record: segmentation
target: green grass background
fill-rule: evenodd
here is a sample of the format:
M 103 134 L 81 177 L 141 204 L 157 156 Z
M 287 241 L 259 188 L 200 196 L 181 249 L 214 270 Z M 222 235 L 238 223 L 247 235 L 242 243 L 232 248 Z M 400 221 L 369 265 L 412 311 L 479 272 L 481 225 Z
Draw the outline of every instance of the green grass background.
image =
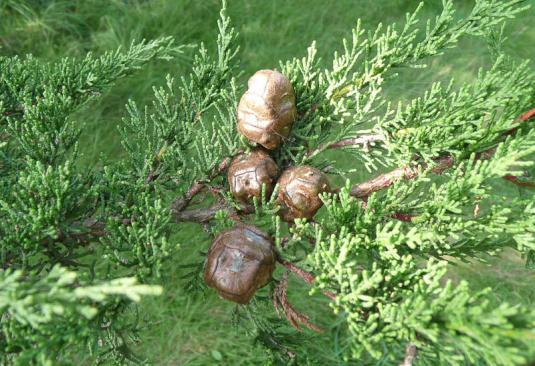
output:
M 0 54 L 9 55 L 31 53 L 42 59 L 53 60 L 67 55 L 80 56 L 89 51 L 98 53 L 121 46 L 128 46 L 132 40 L 172 35 L 179 44 L 197 44 L 202 41 L 212 50 L 215 43 L 216 25 L 220 3 L 216 0 L 33 0 L 25 3 L 20 0 L 0 0 Z M 259 365 L 268 358 L 264 350 L 251 345 L 247 335 L 232 330 L 230 324 L 232 305 L 219 299 L 212 292 L 202 299 L 185 295 L 180 278 L 184 272 L 176 267 L 194 260 L 209 244 L 207 236 L 196 225 L 187 225 L 175 239 L 182 246 L 165 271 L 165 293 L 161 297 L 145 300 L 141 307 L 141 336 L 136 348 L 146 358 L 156 365 Z M 365 27 L 371 30 L 380 23 L 403 22 L 404 14 L 417 6 L 418 2 L 411 0 L 230 0 L 229 13 L 239 33 L 242 82 L 257 69 L 278 67 L 278 61 L 305 54 L 307 46 L 315 39 L 321 56 L 327 65 L 333 51 L 340 48 L 342 37 L 349 37 L 351 28 L 360 17 Z M 151 102 L 152 86 L 163 84 L 168 73 L 178 78 L 188 73 L 193 47 L 182 56 L 170 62 L 157 62 L 116 85 L 100 99 L 78 112 L 75 119 L 86 126 L 82 138 L 83 164 L 91 165 L 100 154 L 117 159 L 122 153 L 116 128 L 125 112 L 124 105 L 130 98 L 142 105 Z M 479 67 L 489 66 L 490 60 L 485 42 L 468 38 L 463 40 L 458 48 L 447 51 L 444 56 L 429 60 L 430 68 L 423 70 L 405 70 L 386 91 L 393 100 L 406 100 L 420 94 L 433 81 L 454 78 L 459 82 L 471 80 Z M 466 279 L 477 289 L 489 286 L 493 288 L 492 297 L 495 302 L 505 301 L 535 305 L 535 274 L 524 269 L 522 259 L 511 249 L 499 257 L 490 259 L 488 264 L 460 264 L 451 269 L 450 277 L 455 280 Z M 507 49 L 514 57 L 535 60 L 535 0 L 528 0 L 533 8 L 509 22 L 506 30 L 508 38 Z M 323 299 L 305 297 L 306 289 L 294 280 L 292 288 L 299 288 L 292 298 L 298 308 L 307 309 L 314 303 L 313 317 L 329 310 Z M 317 348 L 311 347 L 310 355 L 326 364 L 338 364 L 333 355 L 332 333 L 326 332 Z M 424 17 L 432 17 L 440 11 L 440 0 L 428 0 L 422 13 Z M 503 184 L 504 199 L 523 193 L 515 187 Z M 461 14 L 471 7 L 472 1 L 460 0 L 456 2 Z M 358 173 L 355 179 L 364 179 L 367 173 Z

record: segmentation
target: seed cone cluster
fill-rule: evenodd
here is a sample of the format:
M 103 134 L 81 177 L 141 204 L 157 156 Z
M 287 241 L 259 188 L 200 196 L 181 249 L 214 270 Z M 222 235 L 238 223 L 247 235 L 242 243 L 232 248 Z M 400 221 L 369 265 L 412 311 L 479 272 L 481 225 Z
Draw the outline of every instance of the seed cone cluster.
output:
M 319 194 L 331 190 L 326 176 L 318 169 L 308 166 L 289 167 L 279 178 L 280 169 L 268 152 L 277 148 L 289 136 L 296 114 L 295 94 L 291 83 L 286 76 L 274 70 L 260 70 L 248 80 L 248 89 L 240 100 L 237 113 L 238 121 L 238 131 L 252 143 L 260 146 L 247 153 L 236 156 L 229 166 L 227 177 L 231 193 L 236 200 L 243 203 L 251 203 L 255 197 L 261 199 L 263 185 L 267 199 L 272 195 L 275 184 L 279 183 L 279 193 L 277 199 L 281 206 L 280 216 L 284 221 L 291 222 L 297 218 L 311 219 L 322 206 Z M 253 226 L 241 224 L 219 234 L 215 239 L 208 253 L 204 276 L 207 285 L 214 288 L 224 298 L 242 304 L 248 303 L 256 291 L 268 283 L 275 267 L 276 256 L 273 243 L 270 237 L 259 229 Z
M 287 77 L 275 70 L 259 70 L 248 80 L 248 89 L 241 98 L 237 111 L 239 132 L 251 142 L 263 146 L 263 148 L 257 148 L 248 154 L 242 154 L 236 157 L 229 167 L 228 176 L 230 190 L 235 199 L 243 203 L 251 203 L 254 197 L 261 198 L 263 184 L 265 185 L 267 198 L 271 195 L 279 174 L 279 170 L 274 161 L 269 155 L 269 151 L 278 147 L 289 134 L 296 115 L 296 107 L 295 94 L 291 83 Z M 327 178 L 321 171 L 309 166 L 290 167 L 284 172 L 278 181 L 280 190 L 278 200 L 282 206 L 281 215 L 283 220 L 291 222 L 296 218 L 312 218 L 322 205 L 319 194 L 330 190 Z

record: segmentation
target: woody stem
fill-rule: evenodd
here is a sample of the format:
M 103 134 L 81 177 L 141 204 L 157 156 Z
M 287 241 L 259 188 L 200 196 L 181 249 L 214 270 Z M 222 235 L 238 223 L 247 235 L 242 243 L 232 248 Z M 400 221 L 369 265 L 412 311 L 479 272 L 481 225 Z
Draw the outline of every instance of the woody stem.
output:
M 353 185 L 350 192 L 351 196 L 363 198 L 367 197 L 373 193 L 389 187 L 397 181 L 404 179 L 409 180 L 417 178 L 421 171 L 427 170 L 427 164 L 423 163 L 396 169 L 390 172 L 381 175 L 366 182 Z M 436 165 L 430 171 L 436 174 L 440 174 L 455 165 L 454 157 L 446 156 L 435 160 Z M 495 154 L 496 148 L 491 148 L 477 154 L 476 159 L 489 159 Z M 535 118 L 535 108 L 521 115 L 519 119 L 522 122 Z M 503 135 L 511 135 L 519 128 L 513 128 Z M 508 176 L 504 178 L 517 184 L 517 179 L 509 179 Z
M 299 267 L 295 264 L 281 258 L 277 258 L 278 262 L 282 264 L 284 267 L 297 276 L 307 283 L 311 285 L 315 282 L 315 276 L 311 273 Z M 332 292 L 328 291 L 323 291 L 323 294 L 329 298 L 334 301 L 336 300 L 336 296 Z
M 307 157 L 311 157 L 327 149 L 334 149 L 346 147 L 351 146 L 360 146 L 366 147 L 377 142 L 380 142 L 385 140 L 384 136 L 379 134 L 374 134 L 372 135 L 364 135 L 359 137 L 343 139 L 339 141 L 326 145 L 322 145 L 314 149 L 307 152 L 306 155 Z

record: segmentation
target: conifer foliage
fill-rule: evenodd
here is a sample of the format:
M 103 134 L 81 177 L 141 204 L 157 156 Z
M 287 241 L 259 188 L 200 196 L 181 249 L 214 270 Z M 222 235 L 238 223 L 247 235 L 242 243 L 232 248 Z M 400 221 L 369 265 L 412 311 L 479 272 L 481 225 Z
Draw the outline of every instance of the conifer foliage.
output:
M 89 170 L 79 165 L 78 141 L 84 126 L 71 118 L 82 105 L 99 98 L 110 85 L 156 59 L 170 59 L 182 50 L 169 38 L 133 43 L 129 49 L 48 63 L 29 56 L 0 57 L 0 364 L 71 364 L 89 350 L 96 362 L 145 363 L 143 356 L 131 353 L 129 345 L 136 336 L 136 304 L 142 297 L 178 290 L 164 287 L 165 271 L 188 263 L 179 263 L 181 246 L 171 236 L 192 221 L 213 236 L 241 224 L 254 225 L 274 239 L 277 267 L 267 287 L 261 288 L 247 305 L 237 305 L 233 320 L 269 351 L 273 361 L 285 364 L 316 364 L 307 354 L 307 347 L 322 340 L 315 332 L 332 335 L 335 356 L 340 364 L 387 365 L 523 365 L 535 355 L 535 310 L 514 304 L 490 302 L 487 291 L 472 291 L 469 280 L 454 284 L 447 276 L 448 262 L 483 260 L 510 246 L 520 252 L 529 267 L 535 268 L 535 182 L 527 174 L 535 153 L 535 112 L 529 112 L 535 105 L 535 74 L 529 64 L 504 55 L 500 30 L 504 21 L 527 8 L 522 0 L 477 0 L 470 15 L 457 17 L 453 0 L 444 0 L 442 12 L 423 25 L 417 8 L 402 25 L 381 26 L 369 32 L 359 21 L 326 69 L 318 58 L 314 42 L 304 56 L 281 62 L 278 70 L 289 79 L 295 94 L 296 113 L 290 133 L 269 156 L 282 171 L 305 164 L 310 171 L 329 174 L 330 188 L 314 193 L 323 206 L 313 218 L 285 218 L 278 197 L 279 186 L 263 188 L 250 201 L 236 200 L 231 194 L 226 172 L 234 157 L 259 149 L 237 132 L 237 107 L 246 85 L 241 85 L 235 32 L 222 4 L 215 51 L 200 44 L 188 75 L 176 78 L 168 76 L 163 86 L 154 87 L 153 104 L 142 107 L 130 100 L 119 131 L 125 157 L 111 162 L 104 159 Z M 489 43 L 495 57 L 493 66 L 463 85 L 435 83 L 418 98 L 394 104 L 386 92 L 403 67 L 426 67 L 425 62 L 458 45 L 463 36 L 479 37 Z M 288 298 L 298 284 L 310 291 L 310 308 L 332 316 L 314 318 L 292 305 Z M 205 257 L 199 257 L 185 290 L 212 293 L 201 281 Z M 499 192 L 503 184 L 516 184 L 523 192 L 519 199 L 503 200 Z M 354 181 L 354 170 L 368 170 L 371 180 Z M 289 284 L 290 275 L 303 281 Z M 341 158 L 331 159 L 334 148 Z

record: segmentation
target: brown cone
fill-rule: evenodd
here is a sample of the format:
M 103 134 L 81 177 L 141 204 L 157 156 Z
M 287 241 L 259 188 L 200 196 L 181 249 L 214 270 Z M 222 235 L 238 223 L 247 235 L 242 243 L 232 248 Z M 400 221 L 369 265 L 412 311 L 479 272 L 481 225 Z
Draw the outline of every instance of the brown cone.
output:
M 248 225 L 238 225 L 219 234 L 215 239 L 207 255 L 207 260 L 204 273 L 204 279 L 207 285 L 215 289 L 222 298 L 241 304 L 247 304 L 255 294 L 256 290 L 264 286 L 269 282 L 275 267 L 275 254 L 273 244 L 269 236 L 256 227 Z
M 284 139 L 289 136 L 292 124 L 296 116 L 296 109 L 295 94 L 291 83 L 285 75 L 273 70 L 260 70 L 251 77 L 248 82 L 248 89 L 242 97 L 238 107 L 238 128 L 239 132 L 252 142 L 259 144 L 270 150 L 277 148 Z
M 236 200 L 246 203 L 250 203 L 256 196 L 260 201 L 262 190 L 262 184 L 266 185 L 266 196 L 268 199 L 272 192 L 279 173 L 278 167 L 273 159 L 269 156 L 267 152 L 262 149 L 254 149 L 251 153 L 238 155 L 232 162 L 228 170 L 227 176 L 231 192 Z
M 330 187 L 327 177 L 318 169 L 308 166 L 296 166 L 284 171 L 279 180 L 279 194 L 278 199 L 282 206 L 281 215 L 284 221 L 290 222 L 297 218 L 304 218 L 311 219 L 321 207 L 323 203 L 319 197 L 319 193 L 330 192 Z

